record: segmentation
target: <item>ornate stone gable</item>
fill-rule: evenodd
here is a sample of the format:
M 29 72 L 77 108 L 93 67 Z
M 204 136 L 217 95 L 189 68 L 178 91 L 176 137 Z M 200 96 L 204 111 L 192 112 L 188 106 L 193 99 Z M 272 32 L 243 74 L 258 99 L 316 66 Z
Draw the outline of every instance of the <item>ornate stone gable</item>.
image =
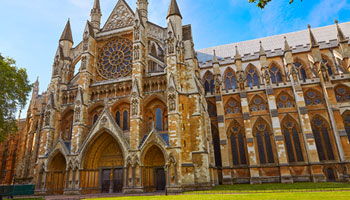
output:
M 133 23 L 134 17 L 134 13 L 129 6 L 124 0 L 119 0 L 117 4 L 111 14 L 103 28 L 102 31 L 108 31 L 112 30 L 126 27 L 133 26 L 134 22 Z

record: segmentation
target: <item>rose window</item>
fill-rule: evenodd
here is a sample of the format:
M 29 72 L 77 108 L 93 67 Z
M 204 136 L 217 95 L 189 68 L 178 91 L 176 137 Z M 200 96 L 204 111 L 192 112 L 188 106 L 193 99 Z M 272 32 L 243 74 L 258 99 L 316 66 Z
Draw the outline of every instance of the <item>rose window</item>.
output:
M 101 76 L 107 79 L 118 78 L 125 77 L 130 75 L 132 71 L 132 44 L 130 40 L 124 39 L 117 39 L 111 41 L 104 46 L 100 52 L 98 63 L 98 71 Z

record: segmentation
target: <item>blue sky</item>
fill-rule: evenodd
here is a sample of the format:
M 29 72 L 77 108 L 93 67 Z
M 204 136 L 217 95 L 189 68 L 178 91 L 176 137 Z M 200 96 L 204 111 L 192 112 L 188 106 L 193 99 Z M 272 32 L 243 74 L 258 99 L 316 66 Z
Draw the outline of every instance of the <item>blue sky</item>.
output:
M 308 23 L 315 27 L 333 24 L 335 17 L 341 22 L 350 21 L 349 17 L 350 9 L 350 0 L 305 0 L 301 2 L 297 0 L 292 5 L 288 4 L 289 0 L 273 0 L 263 11 L 246 0 L 177 0 L 183 16 L 183 23 L 192 25 L 195 48 L 198 49 L 247 40 L 306 29 Z M 17 66 L 26 68 L 30 79 L 33 83 L 38 75 L 40 79 L 40 92 L 45 91 L 50 80 L 52 63 L 58 45 L 58 41 L 68 18 L 70 17 L 75 45 L 81 41 L 84 27 L 87 19 L 91 19 L 89 15 L 94 0 L 0 0 L 0 17 L 1 21 L 0 38 L 0 51 L 3 56 L 8 56 L 17 60 Z M 149 0 L 149 20 L 163 26 L 166 25 L 166 14 L 170 0 Z M 100 0 L 103 15 L 102 20 L 102 26 L 114 7 L 118 0 Z M 126 0 L 133 10 L 136 6 L 136 0 Z

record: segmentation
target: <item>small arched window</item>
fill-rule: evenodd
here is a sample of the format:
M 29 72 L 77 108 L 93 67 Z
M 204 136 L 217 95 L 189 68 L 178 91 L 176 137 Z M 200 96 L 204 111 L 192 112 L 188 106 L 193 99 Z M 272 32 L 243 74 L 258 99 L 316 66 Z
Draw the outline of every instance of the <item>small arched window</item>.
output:
M 287 151 L 288 158 L 290 163 L 297 162 L 303 162 L 304 160 L 301 147 L 300 139 L 300 135 L 298 132 L 299 128 L 298 128 L 296 123 L 291 118 L 287 118 L 284 122 L 282 127 Z
M 320 161 L 329 160 L 334 160 L 334 156 L 330 139 L 328 126 L 324 120 L 321 117 L 317 116 L 312 121 L 312 129 L 314 136 L 318 153 Z
M 332 68 L 330 64 L 327 59 L 323 57 L 322 59 L 322 63 L 326 66 L 329 76 L 332 76 L 333 74 Z
M 256 68 L 254 66 L 250 65 L 249 68 L 248 68 L 246 73 L 247 84 L 250 88 L 253 88 L 253 86 L 258 86 L 259 88 L 260 84 L 259 78 Z
M 211 72 L 207 72 L 204 77 L 205 93 L 208 94 L 206 93 L 214 94 L 215 91 L 214 78 L 213 74 Z
M 307 75 L 303 65 L 299 62 L 295 62 L 295 66 L 299 73 L 299 79 L 305 81 L 307 79 Z
M 283 92 L 278 96 L 277 101 L 277 107 L 280 108 L 291 108 L 295 107 L 294 99 L 288 94 L 284 92 Z
M 270 69 L 270 74 L 271 82 L 275 84 L 281 83 L 283 81 L 282 79 L 282 75 L 279 68 L 277 66 L 273 65 Z
M 347 111 L 347 112 L 343 114 L 343 118 L 346 134 L 347 132 L 348 139 L 350 143 L 350 111 Z
M 350 88 L 343 85 L 342 85 L 335 87 L 335 93 L 337 102 L 349 102 L 350 100 Z
M 157 131 L 161 131 L 163 130 L 162 127 L 163 127 L 162 125 L 163 121 L 162 116 L 162 110 L 159 108 L 157 108 L 156 111 L 156 116 L 155 114 L 156 122 L 155 127 Z
M 241 113 L 241 104 L 234 99 L 232 98 L 230 98 L 227 102 L 225 106 L 225 113 L 228 114 L 234 114 Z
M 97 121 L 99 116 L 97 115 L 99 114 L 95 114 L 93 118 L 93 126 Z
M 233 70 L 230 67 L 225 74 L 225 87 L 226 91 L 230 90 L 232 90 L 230 89 L 235 90 L 237 86 L 236 81 L 235 75 Z
M 123 113 L 123 130 L 126 131 L 124 130 L 129 130 L 128 123 L 128 118 L 129 120 L 128 116 L 128 112 L 126 109 Z
M 246 165 L 247 163 L 246 154 L 246 150 L 245 139 L 241 126 L 236 122 L 235 122 L 232 127 L 230 131 L 231 131 L 230 139 L 231 149 L 233 164 L 236 165 Z
M 210 117 L 214 117 L 217 116 L 216 106 L 213 104 L 209 102 L 208 103 L 208 112 Z
M 120 113 L 118 110 L 116 113 L 116 122 L 120 128 L 121 125 L 120 122 Z
M 265 121 L 260 119 L 257 123 L 254 129 L 257 143 L 259 155 L 260 164 L 274 163 L 274 157 L 272 147 L 271 137 L 271 133 L 269 130 Z
M 315 105 L 319 105 L 323 103 L 321 95 L 318 91 L 311 89 L 309 90 L 308 90 L 304 96 L 305 98 L 305 102 L 307 106 Z
M 256 95 L 252 100 L 250 106 L 250 108 L 251 112 L 255 112 L 267 110 L 267 106 L 265 102 L 261 97 Z

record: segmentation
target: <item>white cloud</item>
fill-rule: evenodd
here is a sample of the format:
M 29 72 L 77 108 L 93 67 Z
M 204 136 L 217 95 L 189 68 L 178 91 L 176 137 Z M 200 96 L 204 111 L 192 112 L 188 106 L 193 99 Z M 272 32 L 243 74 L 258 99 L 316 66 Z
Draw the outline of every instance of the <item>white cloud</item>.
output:
M 308 21 L 314 26 L 318 26 L 326 22 L 332 17 L 334 17 L 340 10 L 346 6 L 347 0 L 321 0 L 321 2 L 314 7 L 311 11 L 308 17 Z

